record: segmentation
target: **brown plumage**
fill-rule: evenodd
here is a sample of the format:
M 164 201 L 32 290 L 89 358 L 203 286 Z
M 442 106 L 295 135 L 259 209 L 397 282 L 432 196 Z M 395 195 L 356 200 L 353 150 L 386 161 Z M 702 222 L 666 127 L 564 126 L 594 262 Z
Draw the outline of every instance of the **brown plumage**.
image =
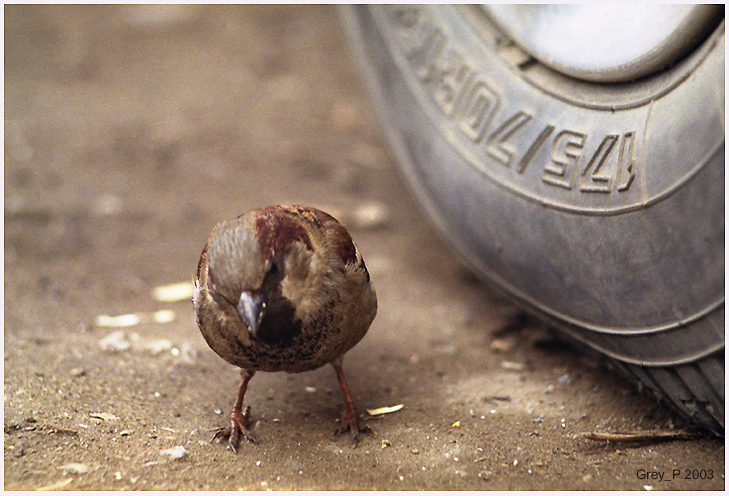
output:
M 193 302 L 199 327 L 208 345 L 226 361 L 243 369 L 243 378 L 228 426 L 217 433 L 214 439 L 228 437 L 229 447 L 236 452 L 240 435 L 255 441 L 249 430 L 250 407 L 242 410 L 243 400 L 249 382 L 256 371 L 284 371 L 292 373 L 316 369 L 328 363 L 335 368 L 345 402 L 338 434 L 350 431 L 355 444 L 360 432 L 369 432 L 369 428 L 361 426 L 341 369 L 342 356 L 363 338 L 375 316 L 377 307 L 375 292 L 363 260 L 346 229 L 332 216 L 318 209 L 303 206 L 277 205 L 250 211 L 232 220 L 220 223 L 213 230 L 201 255 L 196 276 Z

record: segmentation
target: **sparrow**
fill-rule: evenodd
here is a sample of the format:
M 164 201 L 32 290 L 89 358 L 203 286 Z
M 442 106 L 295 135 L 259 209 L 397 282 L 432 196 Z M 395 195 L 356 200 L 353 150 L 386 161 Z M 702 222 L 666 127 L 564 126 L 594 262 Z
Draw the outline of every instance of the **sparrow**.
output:
M 363 259 L 346 228 L 332 216 L 316 208 L 294 205 L 276 205 L 256 209 L 215 225 L 199 258 L 192 299 L 198 325 L 206 342 L 221 358 L 242 369 L 239 391 L 227 425 L 216 433 L 212 440 L 228 438 L 228 447 L 235 453 L 241 437 L 258 442 L 250 430 L 250 407 L 242 409 L 249 382 L 257 371 L 298 373 L 313 370 L 330 363 L 334 368 L 344 400 L 341 423 L 334 435 L 350 432 L 355 447 L 360 433 L 372 433 L 368 427 L 362 425 L 347 385 L 342 367 L 342 357 L 364 337 L 376 315 L 377 307 L 376 293 Z

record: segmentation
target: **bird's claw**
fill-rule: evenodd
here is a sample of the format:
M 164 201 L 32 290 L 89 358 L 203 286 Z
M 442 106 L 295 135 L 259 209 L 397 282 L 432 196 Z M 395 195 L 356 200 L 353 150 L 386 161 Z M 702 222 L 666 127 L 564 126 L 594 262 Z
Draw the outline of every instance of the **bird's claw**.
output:
M 218 439 L 228 438 L 228 448 L 236 454 L 239 442 L 241 436 L 254 444 L 258 443 L 257 439 L 249 429 L 250 415 L 251 409 L 248 405 L 243 413 L 238 408 L 232 411 L 230 416 L 229 425 L 217 431 L 210 442 L 212 442 Z
M 356 447 L 360 436 L 360 434 L 373 434 L 373 432 L 369 426 L 365 425 L 360 425 L 358 414 L 354 408 L 345 408 L 342 413 L 341 420 L 341 425 L 335 430 L 334 435 L 335 437 L 343 434 L 349 431 L 352 438 L 352 448 Z

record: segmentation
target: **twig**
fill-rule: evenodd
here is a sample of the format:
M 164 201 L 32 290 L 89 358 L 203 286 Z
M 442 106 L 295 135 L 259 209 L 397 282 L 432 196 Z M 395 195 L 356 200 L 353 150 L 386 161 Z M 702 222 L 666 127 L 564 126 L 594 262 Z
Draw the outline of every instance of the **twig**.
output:
M 75 436 L 79 435 L 77 431 L 53 426 L 51 425 L 45 425 L 41 426 L 41 431 L 47 432 L 51 434 L 55 434 Z
M 702 437 L 700 433 L 681 431 L 638 431 L 640 432 L 620 433 L 590 432 L 582 433 L 582 437 L 592 440 L 614 442 L 653 442 L 694 439 Z

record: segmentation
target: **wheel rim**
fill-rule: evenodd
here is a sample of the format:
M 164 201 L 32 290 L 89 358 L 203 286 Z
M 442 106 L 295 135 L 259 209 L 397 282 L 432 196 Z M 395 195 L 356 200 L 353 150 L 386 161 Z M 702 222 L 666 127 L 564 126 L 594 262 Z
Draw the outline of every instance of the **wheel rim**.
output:
M 517 45 L 547 66 L 566 75 L 590 82 L 626 82 L 648 76 L 676 63 L 706 38 L 723 17 L 723 8 L 719 5 L 601 5 L 597 4 L 579 5 L 515 5 L 501 4 L 484 6 L 484 10 L 499 27 L 508 34 Z

